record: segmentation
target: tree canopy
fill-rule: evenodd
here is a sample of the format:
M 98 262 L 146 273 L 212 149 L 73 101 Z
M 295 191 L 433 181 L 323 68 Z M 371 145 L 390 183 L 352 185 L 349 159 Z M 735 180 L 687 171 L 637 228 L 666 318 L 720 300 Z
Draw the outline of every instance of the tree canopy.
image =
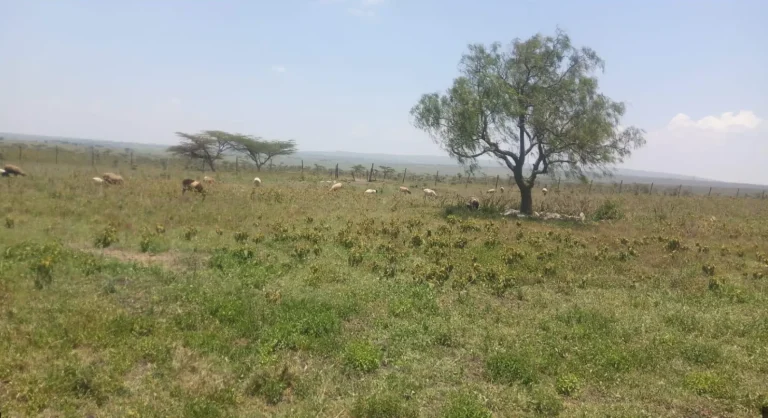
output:
M 189 157 L 193 159 L 199 159 L 204 161 L 204 163 L 210 167 L 211 171 L 215 171 L 215 161 L 222 158 L 223 153 L 232 148 L 233 135 L 222 131 L 209 130 L 194 134 L 189 134 L 181 132 L 175 134 L 181 138 L 180 144 L 169 147 L 168 152 L 176 155 Z
M 294 140 L 265 140 L 259 137 L 236 135 L 233 141 L 233 148 L 237 151 L 242 153 L 252 160 L 260 172 L 262 166 L 270 161 L 273 157 L 293 154 L 298 150 Z
M 605 173 L 613 164 L 621 162 L 634 149 L 645 144 L 644 131 L 634 127 L 622 127 L 619 122 L 626 109 L 623 103 L 614 101 L 599 92 L 596 72 L 603 69 L 604 63 L 594 51 L 588 48 L 575 48 L 566 34 L 558 29 L 555 36 L 536 35 L 525 41 L 516 39 L 505 49 L 499 42 L 488 46 L 473 44 L 460 60 L 461 76 L 455 79 L 452 86 L 445 94 L 433 93 L 423 95 L 411 111 L 415 126 L 423 130 L 452 157 L 471 171 L 477 167 L 477 158 L 486 155 L 495 157 L 511 170 L 521 193 L 521 211 L 532 213 L 532 188 L 538 175 L 561 171 L 567 175 L 584 176 L 584 170 L 593 170 Z

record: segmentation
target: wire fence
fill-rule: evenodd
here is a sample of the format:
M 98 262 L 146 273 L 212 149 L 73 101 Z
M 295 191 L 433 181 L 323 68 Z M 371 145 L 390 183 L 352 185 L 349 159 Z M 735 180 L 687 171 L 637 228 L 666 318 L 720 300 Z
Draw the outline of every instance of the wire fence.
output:
M 149 170 L 199 172 L 203 175 L 212 172 L 206 161 L 156 154 L 135 152 L 132 148 L 119 149 L 96 145 L 88 147 L 69 143 L 53 144 L 44 142 L 24 143 L 11 143 L 3 141 L 0 145 L 0 164 L 14 164 L 31 168 L 38 166 L 74 166 L 81 169 L 90 167 L 93 171 L 126 171 Z M 406 167 L 400 171 L 388 166 L 372 164 L 362 171 L 360 163 L 353 169 L 336 163 L 331 167 L 318 163 L 305 165 L 303 159 L 297 164 L 287 164 L 283 161 L 271 161 L 259 171 L 252 161 L 236 156 L 229 156 L 214 163 L 216 173 L 257 173 L 261 171 L 294 173 L 303 177 L 310 176 L 336 180 L 372 182 L 387 181 L 415 187 L 437 187 L 450 185 L 455 188 L 465 188 L 482 186 L 493 192 L 502 188 L 513 190 L 516 186 L 513 176 L 468 175 L 464 173 L 441 174 L 437 169 L 434 174 L 412 172 Z M 651 182 L 637 182 L 613 181 L 609 178 L 594 179 L 587 183 L 541 177 L 536 180 L 535 188 L 546 188 L 548 192 L 576 191 L 584 193 L 614 194 L 659 195 L 678 197 L 696 195 L 714 197 L 721 196 L 766 199 L 766 188 L 752 185 L 738 186 L 700 183 L 680 182 L 676 184 L 667 179 Z

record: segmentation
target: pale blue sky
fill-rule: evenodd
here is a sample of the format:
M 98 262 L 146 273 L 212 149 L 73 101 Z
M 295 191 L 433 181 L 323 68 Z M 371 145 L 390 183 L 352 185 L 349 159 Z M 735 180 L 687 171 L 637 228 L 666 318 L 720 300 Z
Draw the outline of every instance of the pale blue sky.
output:
M 538 33 L 552 34 L 557 26 L 567 31 L 576 45 L 593 47 L 607 63 L 600 85 L 606 94 L 629 105 L 624 124 L 646 128 L 650 144 L 626 165 L 635 168 L 705 176 L 717 179 L 768 183 L 768 129 L 763 121 L 768 115 L 768 1 L 612 1 L 302 0 L 264 1 L 68 1 L 0 0 L 0 131 L 170 144 L 176 141 L 172 132 L 218 129 L 286 139 L 295 138 L 302 149 L 439 155 L 438 147 L 410 125 L 408 111 L 423 93 L 446 89 L 457 74 L 457 64 L 468 43 L 506 42 Z M 727 111 L 736 116 L 722 118 Z

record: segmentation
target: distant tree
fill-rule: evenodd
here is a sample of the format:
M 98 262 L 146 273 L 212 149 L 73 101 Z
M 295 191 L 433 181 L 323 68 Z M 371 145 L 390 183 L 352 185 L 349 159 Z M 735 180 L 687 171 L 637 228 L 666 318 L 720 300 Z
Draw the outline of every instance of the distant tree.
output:
M 395 172 L 395 171 L 392 167 L 386 166 L 379 166 L 379 168 L 381 171 L 383 175 L 384 180 L 386 180 L 387 176 Z
M 197 134 L 189 134 L 181 132 L 175 134 L 181 138 L 179 145 L 169 147 L 167 151 L 178 156 L 185 156 L 194 160 L 196 159 L 201 160 L 210 167 L 211 171 L 215 171 L 215 161 L 221 159 L 224 152 L 233 148 L 234 135 L 221 131 L 210 131 L 203 131 Z
M 461 76 L 454 80 L 453 85 L 444 95 L 437 93 L 423 95 L 411 111 L 415 126 L 425 131 L 452 157 L 471 170 L 477 167 L 477 158 L 489 154 L 504 163 L 511 170 L 521 194 L 521 212 L 532 213 L 532 192 L 537 176 L 561 170 L 567 174 L 583 177 L 583 168 L 605 171 L 631 154 L 631 150 L 645 144 L 644 131 L 634 127 L 620 128 L 619 123 L 625 112 L 625 104 L 613 101 L 599 92 L 597 78 L 592 74 L 605 65 L 594 51 L 588 48 L 575 49 L 566 34 L 559 30 L 554 37 L 538 35 L 524 41 L 518 39 L 506 50 L 498 42 L 488 46 L 472 45 L 460 61 Z
M 357 176 L 365 173 L 367 169 L 366 167 L 360 164 L 358 164 L 351 167 L 352 172 Z
M 268 163 L 276 156 L 291 155 L 297 151 L 296 143 L 292 140 L 283 141 L 279 140 L 265 140 L 259 137 L 236 135 L 233 140 L 233 149 L 243 154 L 254 162 L 258 171 L 260 171 L 262 166 Z

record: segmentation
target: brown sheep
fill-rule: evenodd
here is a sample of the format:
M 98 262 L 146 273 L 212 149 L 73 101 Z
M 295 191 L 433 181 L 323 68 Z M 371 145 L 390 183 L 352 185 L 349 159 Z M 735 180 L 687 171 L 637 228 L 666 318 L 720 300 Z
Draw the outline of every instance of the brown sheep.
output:
M 201 182 L 191 179 L 187 179 L 182 180 L 182 194 L 189 190 L 190 191 L 194 191 L 199 193 L 204 194 L 204 188 Z
M 2 172 L 2 176 L 7 177 L 8 177 L 12 174 L 15 176 L 26 176 L 26 173 L 19 167 L 14 165 L 8 164 L 6 164 L 3 168 Z
M 105 183 L 110 184 L 123 184 L 124 180 L 122 176 L 112 173 L 107 172 L 109 173 L 105 173 L 102 177 Z

